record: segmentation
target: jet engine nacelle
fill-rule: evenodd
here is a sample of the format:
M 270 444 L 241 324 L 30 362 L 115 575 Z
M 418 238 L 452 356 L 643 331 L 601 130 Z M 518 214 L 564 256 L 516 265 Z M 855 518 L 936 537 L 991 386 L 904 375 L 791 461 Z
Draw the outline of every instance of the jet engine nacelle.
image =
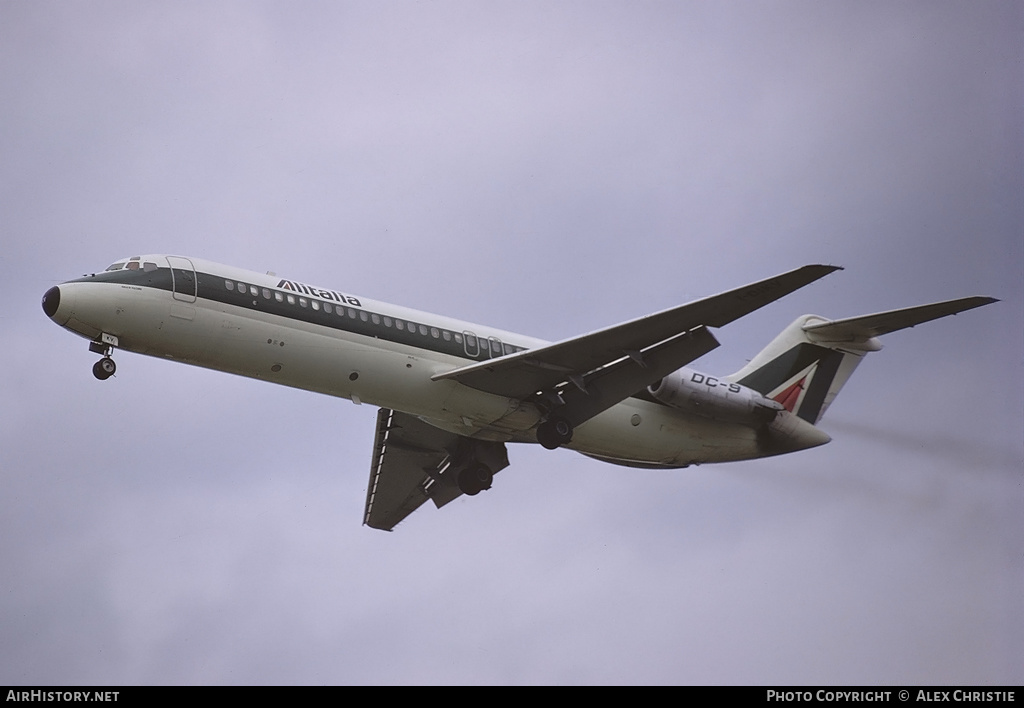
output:
M 785 408 L 776 401 L 766 398 L 753 389 L 685 368 L 683 368 L 665 377 L 648 388 L 649 393 L 659 401 L 679 409 L 717 420 L 758 425 L 771 422 Z

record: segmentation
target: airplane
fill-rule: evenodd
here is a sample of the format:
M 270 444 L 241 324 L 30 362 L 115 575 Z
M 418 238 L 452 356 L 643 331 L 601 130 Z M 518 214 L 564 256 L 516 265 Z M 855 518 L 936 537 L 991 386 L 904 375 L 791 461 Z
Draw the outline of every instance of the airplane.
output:
M 998 301 L 988 297 L 970 297 L 838 320 L 807 314 L 796 319 L 745 366 L 729 376 L 712 376 L 686 366 L 720 344 L 711 332 L 841 268 L 829 265 L 809 265 L 713 296 L 555 343 L 376 301 L 341 291 L 183 256 L 149 255 L 119 259 L 105 270 L 50 287 L 41 299 L 44 313 L 57 324 L 89 340 L 89 350 L 101 356 L 92 369 L 97 380 L 115 375 L 114 349 L 122 349 L 379 406 L 363 520 L 365 526 L 390 531 L 429 499 L 438 509 L 462 495 L 472 496 L 491 488 L 494 475 L 509 465 L 506 443 L 538 443 L 549 450 L 564 447 L 602 461 L 629 467 L 666 469 L 759 458 L 813 448 L 831 441 L 817 424 L 864 356 L 882 348 L 878 336 Z

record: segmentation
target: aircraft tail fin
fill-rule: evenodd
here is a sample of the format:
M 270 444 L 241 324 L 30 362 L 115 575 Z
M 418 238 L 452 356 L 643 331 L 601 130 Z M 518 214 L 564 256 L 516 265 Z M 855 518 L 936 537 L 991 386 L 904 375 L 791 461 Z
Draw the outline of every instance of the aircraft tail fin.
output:
M 817 423 L 866 354 L 883 348 L 878 336 L 995 302 L 995 298 L 972 297 L 833 321 L 816 315 L 804 315 L 793 322 L 748 364 L 726 379 L 749 387 L 778 402 L 800 418 L 812 424 Z

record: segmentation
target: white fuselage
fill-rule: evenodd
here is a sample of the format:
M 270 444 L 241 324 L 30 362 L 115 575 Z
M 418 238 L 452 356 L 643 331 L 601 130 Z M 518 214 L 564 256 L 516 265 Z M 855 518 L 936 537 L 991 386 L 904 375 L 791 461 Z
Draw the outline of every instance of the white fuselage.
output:
M 60 284 L 51 318 L 60 325 L 96 342 L 103 336 L 118 348 L 399 410 L 419 417 L 436 426 L 467 437 L 503 441 L 536 442 L 534 429 L 543 414 L 533 403 L 487 393 L 451 380 L 434 380 L 430 377 L 477 361 L 547 344 L 538 339 L 243 270 L 196 259 L 153 255 L 120 262 L 120 268 Z M 756 426 L 717 420 L 639 397 L 632 396 L 577 427 L 568 448 L 612 462 L 638 466 L 667 467 L 745 459 L 810 447 L 827 441 L 829 437 L 785 411 L 770 424 L 775 441 L 786 440 L 785 449 L 766 449 Z

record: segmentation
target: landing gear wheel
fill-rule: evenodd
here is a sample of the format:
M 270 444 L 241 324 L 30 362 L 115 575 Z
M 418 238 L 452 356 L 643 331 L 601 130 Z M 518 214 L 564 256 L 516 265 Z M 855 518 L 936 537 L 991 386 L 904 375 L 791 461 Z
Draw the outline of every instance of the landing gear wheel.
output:
M 567 420 L 559 416 L 551 416 L 543 423 L 538 426 L 537 431 L 537 440 L 544 448 L 553 450 L 572 441 L 573 427 Z
M 116 364 L 110 357 L 105 357 L 95 363 L 93 367 L 93 373 L 96 378 L 100 380 L 105 380 L 111 377 L 116 372 Z
M 487 466 L 481 463 L 477 463 L 470 466 L 460 472 L 458 476 L 458 486 L 463 493 L 469 496 L 473 496 L 484 490 L 492 488 L 493 474 Z

